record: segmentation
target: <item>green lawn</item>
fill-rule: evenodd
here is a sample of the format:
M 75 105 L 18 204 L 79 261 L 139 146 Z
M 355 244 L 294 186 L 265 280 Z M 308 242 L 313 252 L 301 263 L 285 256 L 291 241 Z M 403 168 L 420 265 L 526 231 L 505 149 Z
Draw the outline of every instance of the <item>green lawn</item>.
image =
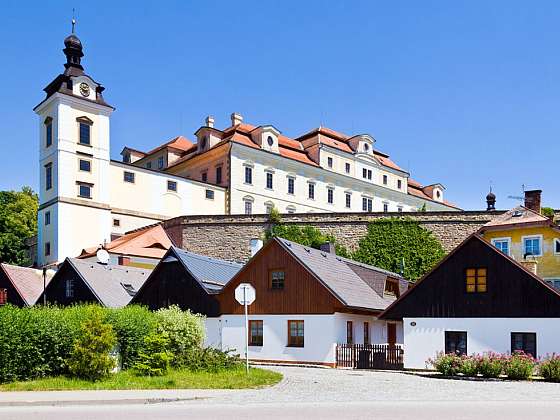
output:
M 117 373 L 104 380 L 92 382 L 64 377 L 56 377 L 25 381 L 0 384 L 0 391 L 37 391 L 60 390 L 111 390 L 134 389 L 232 389 L 255 388 L 273 385 L 279 382 L 283 377 L 280 373 L 258 368 L 251 368 L 248 376 L 243 367 L 230 370 L 226 370 L 215 373 L 201 372 L 193 372 L 186 370 L 174 370 L 165 376 L 157 377 L 139 377 L 128 371 Z

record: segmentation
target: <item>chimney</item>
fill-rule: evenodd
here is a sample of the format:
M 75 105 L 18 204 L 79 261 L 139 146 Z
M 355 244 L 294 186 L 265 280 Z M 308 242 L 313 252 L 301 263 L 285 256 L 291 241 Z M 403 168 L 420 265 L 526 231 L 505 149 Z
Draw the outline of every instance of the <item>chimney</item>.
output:
M 327 242 L 320 245 L 320 250 L 327 253 L 336 254 L 335 244 L 332 242 Z
M 542 190 L 532 190 L 528 191 L 525 191 L 525 201 L 524 206 L 529 209 L 534 211 L 540 214 L 541 212 L 541 196 Z
M 234 126 L 242 123 L 243 122 L 243 118 L 241 114 L 235 112 L 231 114 L 231 122 L 232 126 Z
M 209 116 L 206 117 L 205 121 L 206 127 L 214 128 L 214 117 L 209 115 Z
M 534 274 L 537 275 L 537 271 L 538 263 L 536 260 L 525 260 L 520 262 L 524 267 Z

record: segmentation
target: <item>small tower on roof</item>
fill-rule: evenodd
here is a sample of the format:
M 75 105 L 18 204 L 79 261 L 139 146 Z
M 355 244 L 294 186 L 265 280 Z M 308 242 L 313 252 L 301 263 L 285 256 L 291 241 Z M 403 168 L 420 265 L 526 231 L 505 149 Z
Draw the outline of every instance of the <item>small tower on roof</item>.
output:
M 486 197 L 487 207 L 487 211 L 494 211 L 496 210 L 495 206 L 496 200 L 496 196 L 492 191 L 492 187 L 490 187 L 490 191 L 487 195 Z

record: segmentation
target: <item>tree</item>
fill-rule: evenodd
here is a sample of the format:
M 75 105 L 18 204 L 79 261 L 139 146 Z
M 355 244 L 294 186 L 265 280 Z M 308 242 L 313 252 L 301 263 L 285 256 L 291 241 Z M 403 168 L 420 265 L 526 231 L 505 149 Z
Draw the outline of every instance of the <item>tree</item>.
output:
M 273 226 L 265 231 L 265 239 L 268 240 L 275 236 L 283 238 L 312 248 L 319 249 L 321 245 L 327 242 L 334 242 L 337 255 L 344 257 L 349 257 L 349 253 L 345 247 L 337 243 L 336 238 L 331 235 L 325 235 L 317 228 L 310 226 L 287 225 L 280 223 Z
M 429 271 L 445 254 L 442 246 L 432 233 L 421 226 L 415 220 L 408 218 L 387 218 L 371 222 L 368 226 L 368 233 L 359 242 L 359 246 L 351 258 L 355 260 L 391 271 L 399 273 L 402 271 L 405 278 L 415 281 Z
M 37 196 L 30 187 L 23 187 L 21 191 L 0 191 L 0 262 L 8 263 L 18 265 L 29 265 L 32 263 L 27 254 L 27 249 L 26 240 L 37 234 L 37 222 L 38 200 Z

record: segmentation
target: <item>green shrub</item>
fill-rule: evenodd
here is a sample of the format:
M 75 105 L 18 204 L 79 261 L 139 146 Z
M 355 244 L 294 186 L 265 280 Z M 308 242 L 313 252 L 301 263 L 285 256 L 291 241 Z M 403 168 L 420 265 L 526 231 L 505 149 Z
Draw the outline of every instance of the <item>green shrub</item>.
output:
M 184 359 L 190 350 L 201 348 L 205 337 L 204 316 L 193 314 L 189 311 L 183 311 L 177 306 L 172 306 L 168 308 L 161 309 L 156 312 L 157 326 L 157 332 L 167 339 L 169 343 L 168 350 L 173 356 L 172 365 L 177 366 L 184 366 Z
M 548 356 L 540 362 L 539 367 L 539 373 L 545 380 L 553 382 L 560 382 L 560 356 L 553 354 L 552 356 Z
M 528 379 L 532 376 L 535 366 L 535 360 L 529 355 L 525 354 L 522 352 L 516 352 L 508 357 L 505 362 L 504 367 L 504 372 L 508 377 L 509 379 L 516 380 L 524 380 Z
M 476 377 L 478 373 L 478 359 L 474 356 L 467 356 L 465 355 L 461 357 L 461 363 L 459 369 L 459 373 L 461 373 L 467 377 Z
M 212 372 L 238 367 L 242 362 L 238 354 L 234 354 L 232 350 L 222 351 L 212 348 L 194 348 L 187 352 L 183 360 L 183 366 L 189 369 L 189 370 L 198 371 L 202 370 Z
M 319 229 L 309 225 L 301 226 L 290 224 L 286 225 L 278 222 L 265 231 L 265 238 L 267 241 L 274 237 L 280 237 L 312 248 L 319 249 L 321 245 L 327 242 L 331 242 L 335 244 L 336 254 L 343 257 L 349 258 L 350 254 L 344 246 L 339 244 L 334 236 L 322 233 Z
M 490 352 L 477 357 L 478 371 L 483 377 L 488 378 L 495 378 L 499 377 L 502 373 L 504 369 L 505 360 L 504 356 Z
M 161 334 L 155 333 L 155 332 L 145 337 L 143 349 L 138 356 L 138 361 L 134 364 L 133 369 L 138 376 L 163 376 L 168 372 L 172 356 L 167 350 L 169 344 L 169 340 Z
M 438 353 L 435 359 L 431 359 L 427 362 L 436 370 L 446 376 L 453 376 L 457 375 L 460 371 L 462 366 L 462 360 L 461 356 L 453 353 L 446 354 L 442 353 Z
M 109 353 L 114 347 L 116 343 L 116 336 L 111 325 L 104 322 L 104 314 L 102 308 L 91 307 L 89 311 L 89 316 L 82 325 L 80 337 L 76 340 L 68 362 L 70 373 L 74 376 L 83 379 L 95 381 L 107 376 L 115 366 L 115 360 L 111 357 Z

